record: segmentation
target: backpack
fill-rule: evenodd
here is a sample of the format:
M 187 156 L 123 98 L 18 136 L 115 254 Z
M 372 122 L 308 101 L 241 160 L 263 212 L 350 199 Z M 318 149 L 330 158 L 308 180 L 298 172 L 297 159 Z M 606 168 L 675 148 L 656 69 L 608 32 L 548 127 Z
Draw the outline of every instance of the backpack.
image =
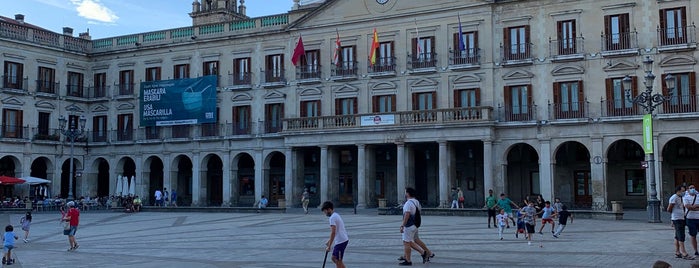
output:
M 416 212 L 414 218 L 414 224 L 418 229 L 421 225 L 421 216 L 419 207 L 416 204 Z

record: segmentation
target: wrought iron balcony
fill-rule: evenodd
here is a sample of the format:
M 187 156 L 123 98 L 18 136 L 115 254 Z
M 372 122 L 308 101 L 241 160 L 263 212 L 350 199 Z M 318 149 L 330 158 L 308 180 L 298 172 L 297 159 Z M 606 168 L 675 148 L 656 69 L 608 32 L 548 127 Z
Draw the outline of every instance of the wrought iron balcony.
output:
M 81 85 L 66 85 L 66 96 L 71 97 L 83 98 L 84 97 L 83 90 L 83 86 Z
M 548 103 L 549 114 L 550 118 L 555 119 L 578 119 L 589 118 L 588 113 L 589 105 L 588 101 L 577 101 L 579 102 L 559 103 Z
M 693 49 L 697 47 L 696 32 L 696 26 L 693 24 L 688 26 L 683 27 L 667 28 L 658 28 L 658 42 L 660 51 L 677 50 Z
M 501 53 L 502 65 L 509 66 L 516 65 L 520 65 L 533 64 L 533 57 L 531 52 L 532 50 L 533 44 L 529 43 L 522 43 L 518 44 L 510 44 L 501 46 Z
M 370 60 L 367 60 L 367 70 L 369 75 L 373 77 L 380 76 L 390 76 L 396 74 L 396 57 L 380 57 L 379 59 L 378 57 L 373 65 Z
M 316 64 L 317 65 L 301 65 L 296 67 L 296 79 L 299 83 L 320 82 L 321 78 L 321 66 Z
M 500 122 L 506 122 L 529 121 L 537 121 L 536 113 L 537 105 L 533 103 L 530 105 L 521 105 L 523 106 L 508 104 L 505 106 L 498 106 L 498 117 Z
M 5 89 L 27 91 L 28 79 L 29 78 L 24 78 L 16 76 L 2 76 L 2 88 Z
M 549 40 L 549 53 L 553 61 L 578 60 L 584 59 L 584 37 L 576 37 L 572 38 L 557 40 Z
M 450 69 L 461 69 L 476 68 L 480 67 L 481 61 L 481 48 L 471 49 L 462 51 L 460 50 L 450 50 L 450 60 L 449 64 Z
M 333 80 L 352 79 L 356 79 L 358 75 L 357 61 L 340 61 L 337 65 L 333 65 L 331 69 L 331 77 Z
M 602 46 L 602 50 L 601 52 L 602 56 L 620 56 L 638 53 L 638 48 L 637 32 L 633 31 L 634 32 L 625 32 L 610 34 L 602 34 L 601 38 Z
M 36 92 L 43 93 L 52 94 L 56 94 L 56 89 L 59 88 L 59 82 L 55 82 L 50 80 L 36 80 L 37 85 L 37 89 Z
M 407 64 L 409 70 L 414 71 L 436 71 L 437 63 L 437 53 L 433 52 L 423 52 L 425 53 L 409 54 Z

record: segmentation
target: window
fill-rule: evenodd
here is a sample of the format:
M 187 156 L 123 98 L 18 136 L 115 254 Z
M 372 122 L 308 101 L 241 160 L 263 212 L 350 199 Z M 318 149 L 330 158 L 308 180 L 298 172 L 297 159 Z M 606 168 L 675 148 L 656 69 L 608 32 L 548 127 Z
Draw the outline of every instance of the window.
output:
M 629 14 L 617 14 L 615 15 L 608 15 L 604 17 L 605 29 L 605 38 L 606 50 L 615 50 L 626 49 L 630 48 L 630 42 L 631 36 L 629 24 Z
M 676 82 L 675 88 L 671 91 L 669 91 L 664 82 L 662 83 L 663 91 L 663 95 L 670 96 L 669 101 L 664 103 L 664 112 L 669 113 L 679 113 L 696 112 L 696 79 L 694 71 L 689 73 L 682 73 L 672 74 L 675 78 Z M 665 81 L 666 74 L 661 75 L 661 81 Z
M 50 125 L 50 113 L 46 112 L 39 112 L 38 117 L 38 123 L 37 134 L 44 136 L 47 136 L 54 133 L 50 133 L 49 127 Z
M 120 71 L 119 80 L 119 95 L 133 95 L 134 93 L 134 71 L 132 70 L 123 70 L 125 71 Z
M 644 196 L 645 194 L 646 185 L 645 170 L 641 169 L 634 170 L 625 170 L 626 186 L 626 196 Z
M 283 54 L 277 54 L 275 55 L 268 55 L 266 58 L 266 64 L 265 81 L 269 83 L 272 82 L 284 82 L 284 69 Z
M 504 94 L 505 100 L 505 115 L 507 121 L 520 121 L 533 120 L 532 98 L 531 85 L 521 85 L 517 86 L 506 86 Z
M 120 114 L 119 116 L 118 114 L 117 139 L 119 141 L 129 141 L 133 139 L 133 114 Z
M 371 72 L 390 72 L 395 71 L 394 45 L 394 41 L 389 41 L 385 42 L 380 42 L 377 51 L 377 58 L 375 63 L 373 66 L 369 63 Z
M 174 76 L 173 74 L 174 79 L 185 79 L 190 77 L 189 70 L 189 64 L 179 64 L 174 66 Z
M 478 118 L 480 114 L 480 110 L 474 107 L 480 106 L 480 99 L 479 88 L 473 89 L 462 89 L 454 91 L 454 108 L 463 108 L 455 112 L 455 119 L 463 119 Z
M 252 176 L 241 176 L 240 179 L 240 187 L 239 194 L 242 196 L 254 196 L 254 177 Z
M 95 73 L 93 77 L 93 97 L 97 98 L 106 97 L 106 87 L 107 89 L 106 73 Z
M 556 119 L 575 118 L 584 118 L 585 104 L 584 94 L 582 86 L 582 81 L 571 81 L 569 82 L 559 82 L 553 83 L 554 109 L 554 115 Z
M 83 74 L 74 72 L 68 72 L 67 94 L 67 96 L 80 97 L 82 97 L 83 87 Z
M 413 110 L 432 110 L 436 108 L 436 93 L 434 92 L 426 92 L 422 93 L 414 93 L 413 96 Z
M 635 109 L 632 100 L 627 100 L 626 97 L 625 90 L 623 89 L 622 80 L 624 78 L 607 78 L 606 81 L 606 88 L 607 106 L 606 104 L 607 112 L 607 116 L 616 116 L 633 115 Z M 632 79 L 632 89 L 631 93 L 633 97 L 637 95 L 637 77 L 633 76 Z
M 300 116 L 303 117 L 315 117 L 320 116 L 320 100 L 313 100 L 309 101 L 302 101 L 300 107 Z
M 519 26 L 506 28 L 504 30 L 504 54 L 505 60 L 519 60 L 532 58 L 530 56 L 530 27 L 527 25 L 523 26 Z
M 247 85 L 251 84 L 250 68 L 251 60 L 250 58 L 239 58 L 234 60 L 234 64 L 233 83 L 235 85 Z
M 23 64 L 7 61 L 4 62 L 3 86 L 3 88 L 18 89 L 24 89 L 23 80 Z
M 37 91 L 47 93 L 55 93 L 55 70 L 51 68 L 43 67 L 39 67 L 38 70 Z
M 677 8 L 673 8 L 660 10 L 660 41 L 661 45 L 683 44 L 687 43 L 687 36 L 686 7 L 679 7 Z
M 248 105 L 244 106 L 233 106 L 233 122 L 234 134 L 238 135 L 245 134 L 250 134 L 250 122 L 251 116 L 250 112 L 251 110 L 251 106 Z
M 433 36 L 429 37 L 412 38 L 412 51 L 413 55 L 412 60 L 412 68 L 420 68 L 435 67 L 436 60 L 435 45 L 435 38 Z
M 390 95 L 386 95 L 374 96 L 372 101 L 373 105 L 372 111 L 375 113 L 386 113 L 395 112 L 396 110 L 396 97 L 395 93 Z
M 357 99 L 355 98 L 338 98 L 340 99 L 336 99 L 335 114 L 338 115 L 352 115 L 357 113 Z
M 147 126 L 145 127 L 146 139 L 150 140 L 155 139 L 160 139 L 160 127 L 156 126 Z
M 146 75 L 145 80 L 148 81 L 157 81 L 161 80 L 161 67 L 148 67 L 150 68 L 146 68 Z
M 106 114 L 101 116 L 94 116 L 93 119 L 93 125 L 92 140 L 95 142 L 106 142 L 107 140 L 107 118 Z
M 577 53 L 576 46 L 576 27 L 575 20 L 566 20 L 564 21 L 558 21 L 557 23 L 558 55 L 568 55 Z
M 214 75 L 218 75 L 218 61 L 207 61 L 209 62 L 204 62 L 203 67 L 203 72 L 204 76 Z
M 320 50 L 305 50 L 305 56 L 301 58 L 300 62 L 299 71 L 299 79 L 320 78 Z
M 2 137 L 9 138 L 22 138 L 22 127 L 23 123 L 22 120 L 23 118 L 21 110 L 7 109 L 3 109 Z
M 342 46 L 341 49 L 341 54 L 340 61 L 338 65 L 334 70 L 334 76 L 353 76 L 357 74 L 356 69 L 356 46 Z
M 463 32 L 460 40 L 459 33 L 454 33 L 454 45 L 454 53 L 453 57 L 454 61 L 454 64 L 471 64 L 478 63 L 478 36 L 476 31 L 470 32 Z M 461 48 L 462 45 L 460 43 L 463 39 L 463 51 Z
M 265 108 L 266 112 L 265 111 L 266 131 L 268 133 L 274 133 L 281 132 L 283 127 L 282 122 L 283 117 L 284 118 L 284 103 L 274 103 L 272 104 L 266 104 Z

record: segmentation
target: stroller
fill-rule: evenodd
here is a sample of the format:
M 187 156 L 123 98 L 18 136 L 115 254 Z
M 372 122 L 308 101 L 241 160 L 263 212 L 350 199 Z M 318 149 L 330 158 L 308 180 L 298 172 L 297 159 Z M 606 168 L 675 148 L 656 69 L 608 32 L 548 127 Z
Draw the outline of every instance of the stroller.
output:
M 518 238 L 519 233 L 523 233 L 525 236 L 526 239 L 525 227 L 525 223 L 523 217 L 523 213 L 519 210 L 517 210 L 516 215 L 517 219 L 516 221 L 517 229 L 515 233 L 515 237 Z

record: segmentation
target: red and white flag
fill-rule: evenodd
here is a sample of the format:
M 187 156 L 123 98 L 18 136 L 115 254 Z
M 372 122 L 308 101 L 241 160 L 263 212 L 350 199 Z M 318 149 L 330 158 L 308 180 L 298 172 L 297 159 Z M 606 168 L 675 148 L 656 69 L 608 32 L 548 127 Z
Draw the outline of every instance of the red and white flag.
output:
M 340 33 L 336 30 L 337 35 L 335 44 L 335 48 L 333 56 L 333 64 L 337 66 L 338 65 L 340 64 L 340 60 L 341 44 L 339 34 Z

